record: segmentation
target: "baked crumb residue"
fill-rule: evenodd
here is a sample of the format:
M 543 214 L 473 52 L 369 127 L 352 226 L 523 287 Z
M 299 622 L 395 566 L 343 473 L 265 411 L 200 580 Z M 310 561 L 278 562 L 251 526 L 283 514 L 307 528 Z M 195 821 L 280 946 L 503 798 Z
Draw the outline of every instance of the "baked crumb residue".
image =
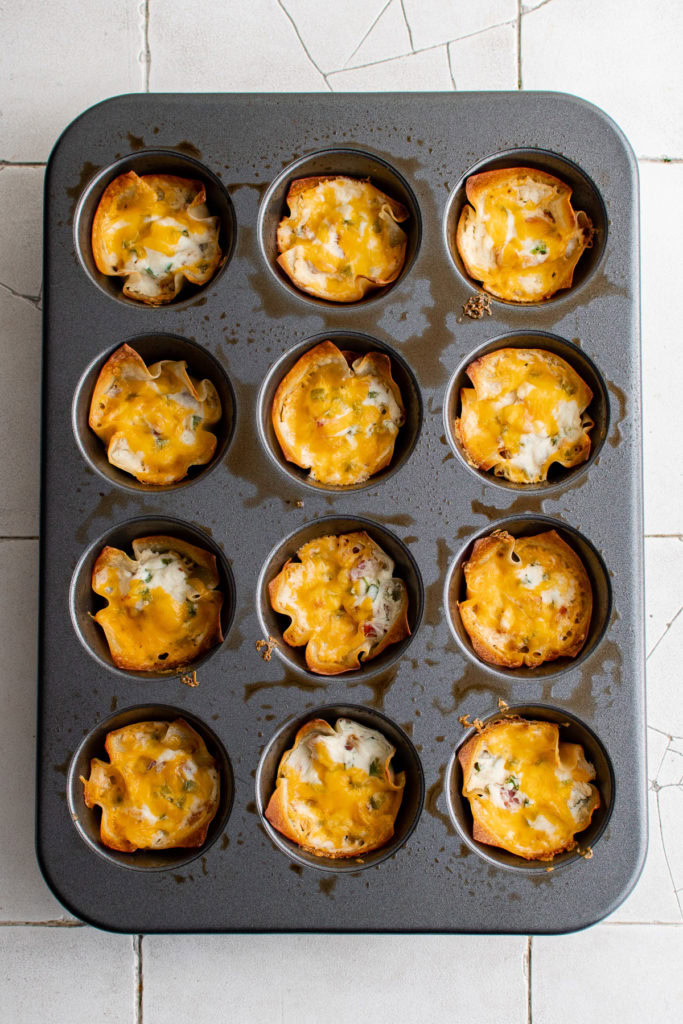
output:
M 271 660 L 273 651 L 275 647 L 279 646 L 278 641 L 270 635 L 268 635 L 267 639 L 262 638 L 256 641 L 255 646 L 256 650 L 260 654 L 264 661 L 268 662 Z
M 483 318 L 485 314 L 491 316 L 492 314 L 491 300 L 489 294 L 477 293 L 468 298 L 463 305 L 463 315 L 475 320 L 479 320 Z
M 197 676 L 197 672 L 193 671 L 192 673 L 187 673 L 181 676 L 180 679 L 181 683 L 191 688 L 195 688 L 198 687 L 199 683 Z

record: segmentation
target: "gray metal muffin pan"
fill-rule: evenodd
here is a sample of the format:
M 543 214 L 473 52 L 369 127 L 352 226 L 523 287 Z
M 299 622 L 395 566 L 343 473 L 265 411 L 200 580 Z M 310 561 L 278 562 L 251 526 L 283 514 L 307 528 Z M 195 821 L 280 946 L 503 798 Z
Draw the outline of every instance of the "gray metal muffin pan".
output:
M 44 357 L 37 819 L 37 858 L 54 893 L 74 914 L 101 927 L 123 931 L 344 931 L 553 933 L 581 928 L 607 915 L 625 898 L 640 873 L 646 850 L 637 171 L 631 150 L 618 128 L 599 110 L 573 97 L 547 93 L 347 95 L 132 95 L 113 99 L 86 112 L 67 129 L 52 153 L 46 178 Z M 605 811 L 583 840 L 596 843 L 592 860 L 571 854 L 551 872 L 514 863 L 472 842 L 452 756 L 467 734 L 458 716 L 488 716 L 501 699 L 573 725 L 594 747 Z M 449 614 L 448 592 L 472 539 L 510 518 L 518 531 L 553 522 L 588 553 L 596 587 L 590 649 L 584 658 L 522 674 L 493 670 L 475 659 Z M 273 774 L 274 753 L 318 707 L 330 719 L 358 705 L 395 740 L 411 789 L 394 848 L 355 869 L 322 861 L 312 864 L 273 835 L 261 815 Z M 521 338 L 563 353 L 587 378 L 596 395 L 595 455 L 589 465 L 529 492 L 471 470 L 453 447 L 449 420 L 468 360 L 491 344 L 519 344 Z M 225 639 L 198 667 L 196 689 L 172 675 L 143 678 L 115 670 L 91 620 L 86 569 L 106 536 L 127 542 L 152 524 L 218 551 L 226 598 Z M 412 638 L 356 671 L 327 679 L 307 672 L 300 650 L 277 648 L 269 662 L 258 656 L 255 641 L 283 627 L 263 598 L 265 586 L 294 543 L 328 528 L 361 525 L 389 548 L 410 590 Z M 190 864 L 187 852 L 114 858 L 96 846 L 96 822 L 75 783 L 84 758 L 101 752 L 106 729 L 136 716 L 141 720 L 183 712 L 213 743 L 227 798 L 208 843 Z M 294 355 L 327 336 L 361 352 L 372 338 L 393 357 L 409 410 L 393 466 L 363 486 L 343 491 L 311 485 L 274 447 L 267 414 L 269 396 Z M 476 292 L 452 252 L 452 231 L 471 169 L 519 164 L 547 167 L 575 186 L 576 207 L 588 210 L 597 229 L 594 245 L 579 264 L 575 287 L 544 304 L 520 306 L 491 300 L 492 316 L 463 317 L 463 303 Z M 227 407 L 215 460 L 174 489 L 141 488 L 109 467 L 87 429 L 88 390 L 100 364 L 118 344 L 137 341 L 151 359 L 186 351 L 191 373 L 213 376 Z M 273 265 L 274 235 L 289 180 L 312 172 L 368 176 L 410 207 L 408 260 L 399 281 L 353 306 L 322 302 L 298 293 Z M 221 217 L 225 264 L 206 288 L 187 290 L 171 305 L 155 310 L 121 298 L 119 282 L 98 275 L 87 244 L 94 208 L 108 180 L 130 169 L 184 174 L 206 180 L 210 205 Z

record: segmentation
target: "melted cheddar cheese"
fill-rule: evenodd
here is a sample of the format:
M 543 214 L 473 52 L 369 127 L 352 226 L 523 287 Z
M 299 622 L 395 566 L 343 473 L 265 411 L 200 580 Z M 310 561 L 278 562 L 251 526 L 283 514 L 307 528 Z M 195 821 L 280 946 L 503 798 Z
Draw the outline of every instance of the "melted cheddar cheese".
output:
M 283 380 L 275 395 L 272 412 L 274 429 L 286 456 L 304 468 L 310 468 L 311 478 L 322 483 L 340 486 L 361 483 L 391 461 L 398 431 L 405 418 L 401 395 L 391 375 L 391 363 L 383 353 L 370 353 L 349 363 L 337 347 L 328 341 L 317 346 L 302 357 Z
M 585 642 L 592 609 L 590 582 L 580 559 L 555 531 L 516 539 L 504 531 L 498 531 L 476 543 L 471 557 L 464 567 L 467 590 L 466 600 L 458 605 L 463 624 L 471 639 L 476 653 L 486 661 L 507 667 L 534 666 L 561 656 L 575 656 Z
M 540 350 L 508 348 L 489 353 L 469 365 L 467 372 L 476 387 L 461 389 L 462 412 L 455 423 L 456 433 L 471 464 L 515 482 L 532 483 L 546 480 L 550 466 L 555 462 L 568 466 L 578 465 L 589 457 L 591 444 L 588 432 L 593 423 L 584 413 L 592 398 L 592 392 L 568 363 L 552 353 Z
M 329 179 L 302 179 L 292 185 L 287 199 L 291 213 L 279 223 L 277 238 L 280 255 L 278 262 L 298 287 L 311 294 L 331 300 L 345 302 L 358 300 L 371 288 L 388 284 L 398 276 L 404 261 L 406 246 L 406 235 L 396 222 L 407 219 L 407 210 L 368 182 L 344 177 Z
M 405 778 L 403 773 L 396 779 L 390 764 L 396 750 L 380 733 L 348 719 L 338 719 L 334 728 L 322 720 L 311 721 L 299 731 L 293 748 L 285 753 L 279 767 L 275 798 L 265 813 L 271 822 L 301 846 L 320 855 L 335 856 L 353 856 L 386 843 L 393 833 L 395 820 L 402 800 Z
M 98 206 L 93 223 L 93 252 L 99 270 L 109 276 L 125 276 L 124 295 L 151 304 L 167 303 L 177 295 L 186 279 L 196 284 L 206 283 L 213 275 L 220 261 L 221 253 L 218 242 L 219 218 L 209 216 L 205 201 L 205 187 L 199 182 L 167 175 L 151 175 L 139 177 L 133 172 L 117 177 L 107 188 Z
M 93 591 L 107 600 L 107 606 L 96 613 L 94 619 L 104 630 L 116 666 L 141 671 L 169 671 L 189 664 L 203 652 L 222 639 L 220 626 L 221 592 L 217 590 L 218 578 L 213 557 L 203 550 L 173 539 L 152 537 L 133 541 L 136 559 L 130 559 L 124 552 L 108 547 L 103 549 L 93 568 Z
M 470 204 L 463 208 L 458 228 L 457 245 L 469 275 L 482 282 L 485 289 L 495 296 L 513 301 L 530 302 L 550 298 L 557 290 L 571 286 L 575 264 L 592 240 L 592 224 L 584 212 L 575 213 L 570 203 L 571 189 L 561 181 L 546 173 L 525 168 L 514 168 L 475 175 L 468 179 L 466 190 Z
M 342 535 L 321 537 L 304 544 L 297 552 L 298 562 L 288 561 L 269 587 L 271 604 L 275 611 L 291 617 L 291 623 L 282 636 L 290 646 L 306 645 L 306 661 L 310 669 L 321 674 L 333 674 L 359 668 L 361 658 L 369 659 L 377 655 L 388 643 L 396 642 L 409 634 L 406 615 L 407 595 L 404 582 L 393 577 L 394 562 L 364 531 Z
M 222 413 L 220 401 L 214 385 L 209 380 L 197 381 L 188 375 L 185 362 L 162 361 L 147 367 L 137 352 L 124 344 L 107 361 L 99 374 L 91 402 L 89 424 L 106 445 L 109 462 L 148 485 L 167 485 L 183 479 L 191 466 L 209 463 L 216 449 L 216 436 L 208 429 L 220 420 Z
M 582 747 L 576 744 L 559 742 L 559 728 L 555 723 L 511 719 L 496 722 L 475 739 L 465 758 L 463 793 L 469 800 L 476 827 L 474 837 L 529 859 L 549 859 L 556 853 L 575 846 L 574 834 L 586 828 L 599 801 L 598 789 L 589 783 L 595 776 L 594 768 L 586 761 Z
M 182 718 L 172 723 L 157 721 L 136 723 L 107 734 L 105 746 L 110 762 L 92 758 L 90 779 L 82 778 L 86 806 L 100 805 L 102 811 L 101 836 L 103 843 L 111 848 L 127 852 L 143 849 L 162 849 L 200 846 L 204 841 L 208 827 L 218 808 L 220 780 L 216 765 L 203 740 Z

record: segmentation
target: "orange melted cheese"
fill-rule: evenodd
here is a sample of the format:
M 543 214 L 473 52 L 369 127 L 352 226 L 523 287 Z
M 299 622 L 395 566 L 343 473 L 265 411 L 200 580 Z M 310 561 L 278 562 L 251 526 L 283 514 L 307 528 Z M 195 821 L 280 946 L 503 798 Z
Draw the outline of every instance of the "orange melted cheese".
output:
M 139 849 L 160 849 L 201 845 L 218 806 L 220 781 L 214 760 L 209 753 L 202 738 L 183 719 L 173 722 L 143 722 L 127 726 L 107 735 L 106 748 L 111 763 L 94 758 L 91 762 L 90 779 L 82 779 L 87 807 L 98 805 L 102 808 L 102 840 L 110 847 L 129 852 Z
M 503 721 L 486 730 L 476 743 L 469 768 L 464 779 L 463 794 L 469 799 L 475 820 L 503 848 L 524 857 L 539 859 L 575 845 L 574 835 L 589 825 L 592 812 L 599 802 L 598 790 L 589 781 L 595 777 L 595 770 L 585 759 L 581 745 L 559 742 L 559 726 L 549 722 Z
M 478 360 L 467 369 L 476 387 L 461 390 L 462 411 L 455 427 L 471 462 L 484 469 L 494 468 L 495 473 L 515 482 L 530 483 L 545 480 L 550 466 L 555 460 L 569 466 L 585 460 L 590 452 L 590 440 L 585 432 L 593 424 L 583 414 L 592 397 L 591 391 L 569 364 L 554 354 L 536 350 L 510 348 L 491 353 Z
M 467 599 L 458 605 L 463 622 L 470 635 L 477 634 L 510 660 L 508 668 L 523 664 L 533 666 L 569 651 L 577 641 L 577 620 L 584 620 L 586 603 L 590 598 L 590 586 L 585 570 L 574 552 L 561 542 L 546 540 L 551 534 L 516 538 L 502 532 L 487 539 L 490 543 L 483 557 L 473 557 L 464 567 L 467 586 Z
M 103 272 L 120 276 L 130 275 L 136 298 L 167 301 L 179 291 L 184 277 L 196 283 L 204 283 L 213 273 L 221 256 L 218 244 L 219 219 L 209 216 L 204 201 L 204 191 L 201 183 L 166 175 L 151 175 L 139 177 L 132 172 L 112 182 L 100 202 L 94 223 L 93 243 L 98 266 Z
M 282 221 L 278 234 L 280 253 L 295 250 L 296 261 L 306 265 L 305 277 L 320 275 L 326 298 L 347 301 L 350 284 L 360 277 L 378 283 L 386 283 L 397 275 L 403 263 L 407 235 L 398 225 L 385 195 L 368 182 L 344 178 L 322 182 L 301 192 L 290 200 L 290 215 Z M 316 288 L 314 282 L 310 281 L 312 291 Z
M 162 361 L 147 368 L 139 355 L 125 344 L 110 358 L 101 371 L 92 399 L 89 423 L 107 447 L 109 461 L 145 484 L 165 485 L 184 479 L 191 465 L 202 465 L 210 461 L 216 447 L 216 437 L 208 428 L 220 420 L 222 412 L 217 392 L 210 380 L 196 381 L 187 374 L 185 362 Z
M 115 549 L 105 548 L 96 564 L 93 576 L 93 591 L 108 600 L 107 606 L 96 613 L 94 619 L 104 630 L 116 664 L 142 671 L 171 669 L 189 664 L 205 649 L 220 639 L 220 610 L 222 603 L 222 593 L 210 587 L 190 559 L 172 550 L 143 549 L 138 551 L 138 560 L 134 561 Z
M 571 191 L 557 179 L 533 180 L 532 173 L 511 170 L 506 178 L 502 171 L 500 180 L 490 179 L 471 200 L 476 210 L 466 206 L 462 215 L 470 226 L 470 234 L 461 250 L 469 271 L 493 295 L 516 301 L 537 301 L 570 284 L 574 266 L 590 239 L 590 223 L 585 213 L 575 214 L 570 203 Z
M 380 845 L 392 835 L 394 823 L 402 799 L 405 780 L 403 775 L 395 780 L 389 764 L 396 750 L 380 733 L 346 719 L 339 719 L 335 728 L 323 733 L 313 731 L 283 757 L 278 774 L 278 786 L 285 786 L 288 820 L 303 845 L 321 852 L 353 853 Z
M 399 428 L 404 420 L 404 413 L 387 382 L 372 372 L 367 372 L 366 359 L 356 359 L 351 369 L 339 352 L 340 360 L 314 365 L 297 387 L 286 396 L 281 409 L 274 409 L 274 414 L 280 421 L 278 425 L 299 465 L 311 468 L 311 477 L 319 482 L 343 486 L 361 482 L 390 462 Z
M 379 645 L 395 621 L 406 600 L 404 583 L 392 576 L 394 563 L 365 533 L 321 537 L 302 546 L 297 553 L 300 562 L 288 562 L 270 586 L 271 602 L 276 611 L 291 616 L 293 622 L 284 633 L 284 640 L 295 647 L 307 643 L 307 660 L 312 653 L 317 671 L 336 672 L 359 667 L 359 659 Z

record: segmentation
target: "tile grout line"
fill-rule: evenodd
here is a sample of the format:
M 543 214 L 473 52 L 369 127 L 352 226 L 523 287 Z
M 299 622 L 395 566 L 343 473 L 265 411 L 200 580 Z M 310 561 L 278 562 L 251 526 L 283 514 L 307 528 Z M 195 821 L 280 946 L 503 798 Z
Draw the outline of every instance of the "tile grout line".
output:
M 151 52 L 149 39 L 150 17 L 150 0 L 144 0 L 142 11 L 143 15 L 142 31 L 143 33 L 143 49 L 142 53 L 143 73 L 143 90 L 146 94 L 150 92 Z
M 135 1024 L 143 1024 L 143 959 L 142 944 L 144 936 L 142 934 L 134 935 L 133 942 L 135 981 L 135 1009 L 134 1020 Z
M 517 89 L 522 91 L 522 51 L 521 46 L 522 24 L 522 0 L 517 0 L 516 38 L 517 46 Z
M 526 964 L 527 986 L 527 1024 L 532 1024 L 532 958 L 533 936 L 527 936 L 527 945 L 525 957 Z
M 84 922 L 77 920 L 66 920 L 52 919 L 54 920 L 32 921 L 11 921 L 13 920 L 0 921 L 0 928 L 26 927 L 63 928 L 85 928 L 86 926 Z

